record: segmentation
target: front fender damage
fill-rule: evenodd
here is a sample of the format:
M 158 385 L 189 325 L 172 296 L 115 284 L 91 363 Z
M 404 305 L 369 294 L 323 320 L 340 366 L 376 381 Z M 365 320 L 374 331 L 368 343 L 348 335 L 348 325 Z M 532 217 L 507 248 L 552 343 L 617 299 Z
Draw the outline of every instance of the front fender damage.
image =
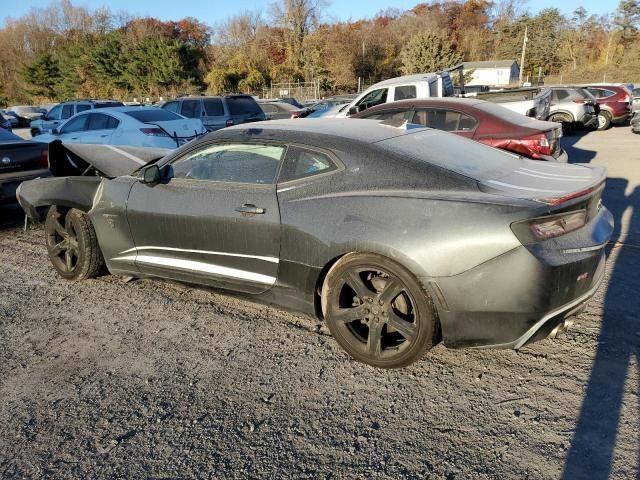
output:
M 24 182 L 18 187 L 16 194 L 17 199 L 30 221 L 36 224 L 42 220 L 37 208 L 52 205 L 57 205 L 80 209 L 85 212 L 89 212 L 98 198 L 102 187 L 103 178 L 94 176 L 90 177 L 60 177 L 37 179 Z

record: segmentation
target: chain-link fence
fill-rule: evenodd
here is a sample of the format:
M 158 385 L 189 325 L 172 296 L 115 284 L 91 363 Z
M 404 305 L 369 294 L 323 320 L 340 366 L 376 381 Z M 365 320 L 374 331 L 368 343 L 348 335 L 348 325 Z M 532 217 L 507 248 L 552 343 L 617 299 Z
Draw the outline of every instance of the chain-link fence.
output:
M 270 85 L 270 87 L 263 89 L 262 96 L 264 98 L 270 99 L 288 97 L 292 97 L 300 101 L 306 101 L 320 99 L 320 87 L 318 82 L 313 81 L 311 82 L 296 82 L 274 83 Z

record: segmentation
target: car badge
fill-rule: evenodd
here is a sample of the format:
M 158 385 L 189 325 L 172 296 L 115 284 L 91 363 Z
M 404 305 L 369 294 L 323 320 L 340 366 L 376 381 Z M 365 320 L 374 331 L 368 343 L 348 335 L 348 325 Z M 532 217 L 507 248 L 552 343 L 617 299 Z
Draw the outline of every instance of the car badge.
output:
M 9 157 L 3 157 L 1 161 L 3 165 L 9 165 L 11 162 L 11 158 Z

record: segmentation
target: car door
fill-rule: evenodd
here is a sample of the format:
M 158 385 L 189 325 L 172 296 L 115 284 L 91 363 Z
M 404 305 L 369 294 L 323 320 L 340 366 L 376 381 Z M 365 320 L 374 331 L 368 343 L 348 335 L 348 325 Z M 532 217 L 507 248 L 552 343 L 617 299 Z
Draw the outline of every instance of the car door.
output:
M 59 131 L 58 138 L 64 142 L 69 143 L 80 143 L 82 135 L 85 130 L 88 117 L 88 114 L 80 114 L 73 117 L 63 124 Z
M 218 130 L 227 126 L 227 121 L 229 118 L 225 113 L 223 103 L 221 98 L 204 98 L 203 101 L 202 121 L 206 128 L 210 131 Z
M 136 249 L 122 253 L 121 259 L 134 262 L 141 273 L 258 294 L 267 290 L 275 283 L 278 271 L 280 244 L 280 218 L 275 185 L 275 179 L 285 148 L 281 145 L 275 145 L 233 142 L 200 144 L 162 168 L 163 180 L 155 185 L 137 183 L 132 187 L 127 206 L 127 215 Z
M 188 99 L 182 101 L 180 108 L 180 114 L 185 117 L 190 118 L 201 119 L 202 115 L 202 107 L 200 99 Z
M 110 144 L 112 136 L 119 123 L 119 120 L 105 113 L 89 113 L 86 125 L 85 131 L 82 135 L 82 143 L 103 144 Z

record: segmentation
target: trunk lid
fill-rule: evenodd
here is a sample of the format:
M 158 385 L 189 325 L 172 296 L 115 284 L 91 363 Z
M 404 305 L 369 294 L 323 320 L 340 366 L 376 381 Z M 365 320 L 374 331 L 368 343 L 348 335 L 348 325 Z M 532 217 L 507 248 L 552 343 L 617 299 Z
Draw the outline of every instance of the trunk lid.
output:
M 0 173 L 5 173 L 17 171 L 23 171 L 32 170 L 40 168 L 47 168 L 47 145 L 43 143 L 23 141 L 16 142 L 8 141 L 0 141 Z
M 148 125 L 153 125 L 159 127 L 169 135 L 179 141 L 189 139 L 202 134 L 205 130 L 202 121 L 198 119 L 182 118 L 184 119 L 159 121 L 154 121 L 144 122 Z

